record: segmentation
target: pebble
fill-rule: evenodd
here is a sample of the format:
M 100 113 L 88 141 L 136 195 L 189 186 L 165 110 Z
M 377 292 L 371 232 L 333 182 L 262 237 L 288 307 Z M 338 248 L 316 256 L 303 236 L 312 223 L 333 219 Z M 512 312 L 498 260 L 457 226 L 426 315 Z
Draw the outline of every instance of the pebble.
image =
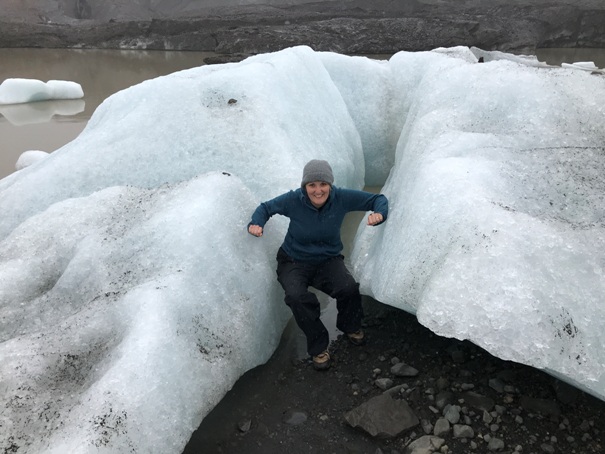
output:
M 455 424 L 453 427 L 453 434 L 454 438 L 474 438 L 474 431 L 471 427 L 467 425 L 463 425 Z
M 306 413 L 299 411 L 295 411 L 291 410 L 286 412 L 285 411 L 283 418 L 283 422 L 287 424 L 296 426 L 304 423 L 307 419 Z
M 500 394 L 504 392 L 504 388 L 505 386 L 502 380 L 498 378 L 494 378 L 489 380 L 489 386 L 493 389 L 498 393 Z
M 491 451 L 498 451 L 504 448 L 505 444 L 503 440 L 493 437 L 495 438 L 491 438 L 488 444 L 488 449 Z
M 552 445 L 544 443 L 544 444 L 541 445 L 541 448 L 542 452 L 549 454 L 553 454 L 555 453 L 555 449 Z
M 249 431 L 251 427 L 251 423 L 252 423 L 251 419 L 247 419 L 240 421 L 238 424 L 238 429 L 243 433 L 245 433 Z
M 421 421 L 421 426 L 425 434 L 428 435 L 432 433 L 433 431 L 433 424 L 429 421 L 431 420 L 423 419 Z
M 437 379 L 436 384 L 437 388 L 442 391 L 443 390 L 449 387 L 449 380 L 443 377 L 441 377 Z
M 391 367 L 391 373 L 396 376 L 401 377 L 414 377 L 418 375 L 418 370 L 413 367 L 406 364 L 402 362 L 398 362 Z
M 393 380 L 389 378 L 381 378 L 374 381 L 375 385 L 379 388 L 383 390 L 387 390 L 393 386 Z
M 433 429 L 433 434 L 438 437 L 443 437 L 447 435 L 450 431 L 451 426 L 448 420 L 444 418 L 439 418 L 436 422 Z
M 451 405 L 447 406 L 444 410 L 444 417 L 452 424 L 457 424 L 460 420 L 460 407 Z

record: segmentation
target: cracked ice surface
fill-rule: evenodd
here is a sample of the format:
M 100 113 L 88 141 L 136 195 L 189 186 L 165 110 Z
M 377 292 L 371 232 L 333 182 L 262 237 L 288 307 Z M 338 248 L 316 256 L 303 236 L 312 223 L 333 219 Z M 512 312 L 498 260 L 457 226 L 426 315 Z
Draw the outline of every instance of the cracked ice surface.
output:
M 382 231 L 359 230 L 353 261 L 364 292 L 381 301 L 416 314 L 420 322 L 440 335 L 470 340 L 497 356 L 541 368 L 599 397 L 605 398 L 604 343 L 605 249 L 605 107 L 605 80 L 602 76 L 556 68 L 541 68 L 505 59 L 483 64 L 470 63 L 466 49 L 453 49 L 427 53 L 399 53 L 389 61 L 398 91 L 406 95 L 396 102 L 406 106 L 406 122 L 396 149 L 396 162 L 383 189 L 393 205 L 388 222 Z

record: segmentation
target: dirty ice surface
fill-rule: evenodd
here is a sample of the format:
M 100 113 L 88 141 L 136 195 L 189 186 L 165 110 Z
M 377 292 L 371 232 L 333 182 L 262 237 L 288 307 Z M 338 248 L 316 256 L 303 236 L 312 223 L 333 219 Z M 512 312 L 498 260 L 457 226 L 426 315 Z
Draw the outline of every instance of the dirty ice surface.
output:
M 201 67 L 150 80 L 113 95 L 99 107 L 79 137 L 47 157 L 0 181 L 0 449 L 33 453 L 136 452 L 179 453 L 202 419 L 245 371 L 269 359 L 289 316 L 275 277 L 274 255 L 285 233 L 286 219 L 273 219 L 261 240 L 248 235 L 244 229 L 257 203 L 299 185 L 303 165 L 311 158 L 328 159 L 333 166 L 337 185 L 354 188 L 382 183 L 391 203 L 390 221 L 375 229 L 360 229 L 352 259 L 363 292 L 389 304 L 417 314 L 421 322 L 440 334 L 470 340 L 499 356 L 542 368 L 604 399 L 605 393 L 603 335 L 605 170 L 603 117 L 604 79 L 586 70 L 540 67 L 500 57 L 482 64 L 468 47 L 395 55 L 388 63 L 297 48 L 247 59 L 241 63 Z

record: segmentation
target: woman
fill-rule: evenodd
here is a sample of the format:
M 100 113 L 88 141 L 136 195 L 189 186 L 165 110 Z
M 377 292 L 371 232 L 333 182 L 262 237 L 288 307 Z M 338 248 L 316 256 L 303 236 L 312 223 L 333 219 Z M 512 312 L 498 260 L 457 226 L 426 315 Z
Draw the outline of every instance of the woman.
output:
M 279 214 L 290 218 L 287 234 L 277 254 L 277 277 L 285 292 L 285 302 L 291 309 L 297 324 L 306 336 L 308 353 L 312 358 L 315 369 L 324 370 L 330 368 L 329 333 L 320 319 L 320 305 L 316 296 L 308 290 L 309 285 L 336 299 L 338 312 L 336 324 L 337 328 L 347 334 L 348 339 L 355 345 L 362 345 L 365 339 L 361 326 L 363 314 L 358 284 L 344 265 L 344 258 L 341 253 L 343 247 L 340 235 L 341 226 L 346 213 L 353 211 L 373 211 L 368 217 L 367 225 L 376 226 L 387 220 L 388 202 L 384 195 L 340 188 L 332 186 L 334 179 L 332 169 L 326 160 L 311 160 L 304 167 L 301 188 L 286 193 L 260 204 L 253 214 L 247 230 L 251 234 L 260 238 L 263 234 L 263 227 L 272 215 Z

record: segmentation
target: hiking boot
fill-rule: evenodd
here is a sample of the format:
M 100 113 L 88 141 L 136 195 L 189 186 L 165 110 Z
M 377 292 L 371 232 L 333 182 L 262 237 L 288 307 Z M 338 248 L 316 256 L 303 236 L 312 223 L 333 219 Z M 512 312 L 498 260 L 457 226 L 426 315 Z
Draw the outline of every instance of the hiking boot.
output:
M 313 361 L 313 366 L 315 370 L 326 370 L 330 367 L 331 363 L 331 360 L 329 352 L 327 350 L 315 356 L 314 355 L 312 359 Z
M 363 331 L 364 330 L 359 329 L 358 331 L 351 333 L 347 333 L 347 337 L 350 342 L 354 345 L 358 346 L 366 344 L 365 343 L 365 335 Z

